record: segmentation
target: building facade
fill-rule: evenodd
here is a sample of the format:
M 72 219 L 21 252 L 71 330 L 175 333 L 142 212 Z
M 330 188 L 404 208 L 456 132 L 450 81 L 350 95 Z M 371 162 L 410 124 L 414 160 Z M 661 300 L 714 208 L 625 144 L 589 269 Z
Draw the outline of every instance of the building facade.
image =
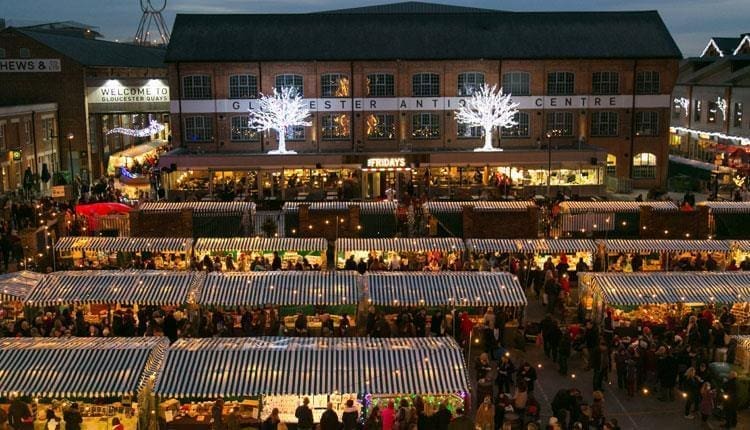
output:
M 178 15 L 167 54 L 174 142 L 181 148 L 163 158 L 162 166 L 174 168 L 170 186 L 187 190 L 242 181 L 263 196 L 302 186 L 305 194 L 332 181 L 355 177 L 360 198 L 381 198 L 390 186 L 408 184 L 442 189 L 454 198 L 457 190 L 507 184 L 530 193 L 545 192 L 548 184 L 569 194 L 602 194 L 607 175 L 647 188 L 665 182 L 670 103 L 680 52 L 656 13 L 533 14 L 504 12 L 426 4 L 401 4 L 310 14 L 264 15 Z M 311 111 L 311 127 L 294 127 L 286 136 L 287 148 L 299 152 L 296 156 L 265 155 L 277 145 L 275 133 L 259 133 L 248 128 L 248 110 L 258 103 L 258 96 L 286 86 L 297 87 Z M 472 151 L 482 145 L 482 129 L 456 123 L 454 112 L 483 83 L 500 85 L 519 104 L 518 125 L 494 132 L 493 143 L 505 151 L 485 153 Z M 616 33 L 629 24 L 639 29 L 646 39 L 629 45 L 615 42 Z M 545 25 L 563 20 L 571 24 L 557 38 L 547 33 Z M 604 34 L 596 34 L 603 22 L 613 23 Z
M 750 107 L 750 32 L 733 38 L 712 37 L 700 57 L 686 59 L 681 63 L 679 77 L 673 93 L 673 107 L 670 132 L 670 153 L 671 167 L 675 175 L 682 174 L 699 178 L 703 181 L 702 186 L 710 186 L 711 192 L 728 191 L 737 186 L 745 185 L 750 172 L 750 117 L 745 113 Z

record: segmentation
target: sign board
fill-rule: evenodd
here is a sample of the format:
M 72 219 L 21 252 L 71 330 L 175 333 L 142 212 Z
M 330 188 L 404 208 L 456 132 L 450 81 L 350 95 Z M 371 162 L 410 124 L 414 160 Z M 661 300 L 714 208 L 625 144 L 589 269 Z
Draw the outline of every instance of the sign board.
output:
M 0 73 L 32 73 L 55 72 L 60 72 L 61 68 L 60 59 L 0 59 Z
M 12 159 L 14 161 L 20 161 L 22 158 L 22 152 L 19 150 L 13 150 L 15 151 L 11 151 Z
M 370 158 L 366 160 L 364 167 L 371 169 L 390 169 L 405 168 L 407 163 L 405 157 L 394 157 L 392 158 Z
M 153 112 L 168 111 L 170 98 L 169 93 L 169 86 L 166 79 L 111 79 L 104 81 L 87 81 L 87 103 L 91 112 Z
M 63 185 L 58 185 L 60 186 L 53 186 L 51 192 L 51 196 L 54 198 L 65 198 L 66 196 L 66 192 L 68 187 Z

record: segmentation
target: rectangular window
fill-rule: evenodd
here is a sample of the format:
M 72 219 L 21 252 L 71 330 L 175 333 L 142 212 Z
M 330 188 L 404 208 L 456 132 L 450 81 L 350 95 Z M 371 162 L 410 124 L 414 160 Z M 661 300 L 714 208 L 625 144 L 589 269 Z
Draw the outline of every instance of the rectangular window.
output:
M 305 140 L 305 126 L 293 126 L 287 128 L 286 133 L 286 140 L 295 141 Z
M 643 71 L 641 72 L 637 72 L 636 77 L 636 94 L 660 94 L 660 76 L 659 72 L 653 71 Z
M 507 94 L 511 94 L 515 96 L 527 96 L 531 95 L 530 88 L 530 74 L 526 72 L 511 72 L 503 74 L 502 82 L 503 92 Z
M 592 76 L 592 93 L 596 95 L 602 95 L 619 94 L 619 72 L 594 72 Z
M 28 145 L 31 144 L 31 121 L 29 120 L 25 120 L 24 123 L 24 143 Z
M 701 121 L 701 114 L 702 104 L 701 100 L 695 100 L 694 103 L 694 112 L 693 119 L 696 123 Z
M 0 124 L 0 150 L 5 151 L 6 149 L 6 145 L 5 134 L 6 126 L 3 122 L 3 124 Z
M 591 137 L 597 137 L 618 136 L 618 128 L 619 122 L 618 113 L 614 112 L 601 111 L 591 113 Z
M 440 132 L 439 115 L 431 113 L 414 113 L 412 116 L 412 136 L 416 139 L 434 139 L 440 137 Z
M 458 96 L 470 96 L 480 87 L 485 83 L 484 74 L 479 72 L 467 72 L 465 73 L 460 73 L 458 76 L 458 85 L 457 92 Z
M 659 116 L 657 111 L 641 111 L 636 113 L 635 123 L 636 131 L 636 135 L 641 136 L 659 136 Z
M 183 77 L 183 99 L 211 99 L 211 77 L 206 75 L 197 75 L 195 76 L 187 76 Z
M 547 113 L 547 131 L 551 131 L 556 130 L 559 136 L 573 136 L 573 114 L 569 112 L 561 112 L 551 112 Z
M 392 97 L 395 95 L 394 84 L 394 78 L 393 74 L 377 73 L 375 74 L 369 74 L 367 77 L 367 82 L 368 96 L 373 97 Z
M 325 98 L 348 97 L 350 93 L 349 79 L 346 75 L 334 73 L 326 74 L 321 75 L 321 97 Z
M 210 142 L 213 138 L 213 125 L 212 118 L 208 116 L 185 117 L 185 126 L 186 140 L 189 142 Z
M 733 127 L 737 127 L 738 128 L 742 126 L 743 108 L 743 103 L 741 102 L 736 102 L 734 103 L 733 114 Z
M 258 89 L 257 86 L 257 77 L 254 75 L 234 75 L 229 77 L 229 99 L 244 99 L 257 98 Z
M 572 95 L 574 92 L 574 73 L 570 72 L 552 72 L 548 74 L 547 91 L 548 95 Z
M 680 102 L 676 98 L 673 102 L 672 113 L 672 119 L 680 119 L 682 111 L 682 108 Z
M 637 153 L 633 159 L 633 179 L 652 179 L 656 178 L 656 158 L 654 154 L 648 153 Z
M 301 75 L 291 74 L 282 74 L 275 77 L 275 87 L 277 91 L 281 91 L 282 87 L 294 87 L 302 98 L 304 95 L 303 77 Z
M 412 93 L 414 97 L 434 97 L 439 96 L 440 90 L 440 78 L 438 74 L 432 73 L 420 73 L 414 75 L 412 83 L 413 85 L 413 89 Z
M 250 127 L 249 123 L 249 119 L 247 115 L 240 116 L 233 116 L 231 119 L 231 140 L 240 142 L 255 141 L 259 141 L 259 133 Z
M 717 103 L 713 101 L 709 101 L 707 104 L 707 123 L 714 123 L 716 122 L 716 118 L 718 107 Z
M 46 141 L 51 140 L 55 134 L 54 125 L 54 118 L 46 118 L 42 120 L 42 130 L 43 134 L 42 138 Z
M 331 140 L 348 139 L 350 136 L 350 122 L 349 115 L 345 114 L 326 114 L 321 116 L 321 135 L 323 140 Z
M 395 119 L 393 114 L 371 114 L 366 118 L 367 134 L 368 138 L 371 139 L 392 140 L 395 136 Z
M 529 114 L 524 112 L 519 112 L 514 115 L 514 119 L 517 124 L 509 128 L 502 128 L 501 133 L 502 137 L 517 138 L 528 138 L 530 135 L 529 118 Z
M 478 126 L 468 126 L 462 123 L 457 123 L 457 138 L 478 138 L 483 136 L 482 127 Z

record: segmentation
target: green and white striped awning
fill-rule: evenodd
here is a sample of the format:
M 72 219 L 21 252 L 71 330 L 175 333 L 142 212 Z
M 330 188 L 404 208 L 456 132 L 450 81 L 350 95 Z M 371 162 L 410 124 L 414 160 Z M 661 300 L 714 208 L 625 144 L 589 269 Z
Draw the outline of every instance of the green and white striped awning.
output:
M 348 211 L 350 206 L 358 206 L 360 209 L 360 214 L 373 214 L 394 215 L 397 207 L 396 202 L 388 201 L 360 202 L 338 201 L 316 201 L 314 202 L 287 202 L 283 205 L 282 209 L 284 213 L 298 213 L 300 205 L 305 204 L 309 205 L 309 210 L 314 211 L 330 211 L 334 212 Z
M 450 306 L 465 307 L 488 306 L 525 306 L 527 302 L 526 297 L 517 277 L 509 273 L 500 272 L 379 272 L 367 274 L 366 281 L 369 286 L 370 299 L 373 304 L 383 306 Z
M 748 299 L 742 297 L 739 288 L 731 286 L 732 278 L 722 274 L 704 274 L 692 272 L 643 272 L 626 274 L 622 273 L 596 274 L 591 277 L 590 285 L 593 290 L 601 292 L 607 304 L 618 306 L 632 306 L 652 304 L 694 303 L 731 303 Z
M 700 206 L 705 206 L 709 208 L 711 213 L 718 214 L 746 214 L 750 213 L 750 202 L 716 201 L 712 202 L 706 201 L 696 204 Z
M 5 302 L 24 302 L 33 289 L 40 281 L 44 276 L 43 274 L 27 271 L 19 271 L 0 275 L 0 303 Z
M 97 270 L 95 271 L 67 271 L 50 273 L 41 280 L 28 296 L 27 304 L 37 306 L 45 306 L 75 304 L 102 304 L 176 306 L 193 302 L 197 296 L 198 289 L 205 275 L 201 272 L 190 272 L 131 270 L 123 271 Z
M 159 337 L 143 338 L 6 338 L 0 340 L 0 397 L 8 398 L 11 394 L 22 396 L 48 398 L 86 399 L 119 397 L 127 395 L 136 395 L 148 377 L 154 376 L 159 369 L 169 343 L 168 339 Z
M 577 252 L 594 252 L 596 248 L 595 242 L 588 239 L 467 239 L 467 244 L 468 248 L 478 252 L 486 253 L 499 252 L 518 253 L 541 254 L 576 253 Z
M 416 252 L 437 251 L 450 252 L 457 251 L 462 252 L 464 249 L 464 244 L 462 240 L 458 238 L 339 238 L 336 242 L 337 253 L 345 253 L 358 251 L 409 252 Z
M 605 245 L 608 252 L 614 253 L 623 252 L 728 252 L 730 249 L 728 241 L 716 240 L 673 240 L 667 239 L 663 240 L 655 239 L 611 239 L 604 241 L 599 241 Z
M 369 338 L 295 338 L 262 337 L 256 338 L 216 339 L 182 339 L 173 344 L 167 352 L 162 372 L 157 376 L 154 392 L 161 397 L 212 399 L 220 396 L 236 398 L 264 395 L 321 395 L 335 393 L 356 393 L 382 395 L 418 394 L 451 394 L 467 392 L 470 387 L 462 349 L 450 337 L 377 339 Z
M 423 204 L 424 209 L 431 213 L 458 213 L 462 212 L 464 206 L 471 206 L 475 212 L 526 212 L 528 208 L 535 205 L 532 201 L 429 201 Z
M 560 207 L 563 212 L 570 213 L 600 213 L 604 212 L 609 213 L 639 213 L 641 207 L 648 206 L 652 207 L 654 211 L 676 211 L 679 209 L 675 203 L 670 201 L 648 201 L 644 202 L 626 201 L 570 201 L 560 203 Z
M 55 245 L 55 250 L 60 251 L 91 251 L 114 252 L 153 252 L 176 253 L 188 253 L 192 246 L 192 238 L 158 237 L 123 237 L 83 236 L 79 237 L 71 236 L 67 236 L 59 239 Z
M 213 273 L 207 275 L 198 300 L 198 304 L 210 306 L 259 306 L 270 304 L 281 306 L 304 306 L 321 305 L 325 306 L 348 305 L 356 305 L 358 298 L 357 286 L 358 276 L 355 272 L 300 271 L 273 271 L 269 272 L 243 272 Z
M 196 202 L 147 202 L 140 205 L 139 208 L 143 213 L 178 213 L 185 209 L 192 209 L 195 215 L 241 215 L 247 212 L 251 214 L 255 212 L 256 207 L 255 203 L 234 201 L 229 202 L 209 201 L 200 201 Z
M 195 248 L 195 253 L 216 252 L 249 251 L 291 251 L 326 252 L 328 244 L 326 238 L 287 238 L 239 237 L 233 237 L 231 238 L 200 238 L 196 241 Z

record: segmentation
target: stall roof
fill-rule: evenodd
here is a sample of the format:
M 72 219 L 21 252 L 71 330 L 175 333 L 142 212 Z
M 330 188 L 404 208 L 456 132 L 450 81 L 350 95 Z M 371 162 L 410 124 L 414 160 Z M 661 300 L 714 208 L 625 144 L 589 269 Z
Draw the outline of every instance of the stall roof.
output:
M 503 272 L 384 272 L 380 273 L 368 273 L 367 277 L 372 304 L 384 306 L 443 306 L 452 305 L 464 307 L 485 306 L 525 306 L 527 302 L 524 291 L 515 275 Z
M 709 208 L 712 213 L 717 214 L 746 214 L 750 213 L 750 202 L 716 201 L 707 201 L 698 203 L 699 206 L 705 206 Z
M 467 239 L 467 247 L 478 252 L 498 252 L 521 253 L 553 253 L 586 252 L 594 252 L 596 248 L 596 244 L 593 240 L 585 239 Z
M 458 238 L 397 238 L 339 238 L 336 242 L 337 252 L 369 251 L 372 250 L 402 252 L 439 251 L 464 251 L 464 244 L 462 240 Z
M 528 208 L 536 205 L 530 201 L 429 201 L 423 204 L 423 208 L 431 213 L 458 213 L 462 212 L 464 206 L 472 206 L 474 211 L 483 212 L 526 212 Z
M 192 244 L 192 238 L 166 237 L 115 237 L 93 236 L 66 236 L 59 239 L 55 244 L 55 250 L 60 251 L 75 251 L 136 252 L 149 252 L 186 253 L 190 251 Z
M 648 201 L 644 202 L 626 201 L 570 201 L 568 202 L 563 202 L 559 205 L 563 211 L 571 213 L 605 212 L 635 213 L 639 212 L 641 207 L 646 206 L 652 207 L 654 211 L 677 211 L 678 207 L 674 202 L 668 201 Z
M 732 246 L 743 252 L 750 252 L 750 240 L 739 240 L 735 241 L 732 241 Z
M 750 335 L 732 335 L 734 336 L 730 336 L 737 341 L 737 346 L 746 350 L 750 350 Z
M 27 303 L 40 306 L 47 306 L 61 304 L 86 303 L 131 305 L 135 304 L 160 306 L 179 305 L 194 301 L 204 274 L 200 272 L 191 272 L 132 270 L 122 271 L 100 270 L 91 271 L 69 271 L 55 272 L 45 275 L 27 298 Z
M 618 273 L 599 274 L 591 276 L 591 286 L 602 293 L 606 303 L 613 305 L 630 306 L 652 304 L 681 303 L 734 303 L 741 297 L 740 290 L 732 285 L 734 283 L 732 277 L 725 274 L 702 274 L 694 272 L 641 272 L 628 274 Z
M 308 204 L 311 211 L 348 211 L 349 206 L 360 206 L 360 214 L 395 214 L 397 206 L 396 202 L 389 201 L 356 202 L 340 201 L 316 201 L 312 202 L 286 202 L 282 208 L 283 212 L 288 213 L 295 213 L 299 211 L 299 206 L 303 204 Z
M 326 306 L 345 305 L 356 305 L 358 294 L 357 290 L 358 276 L 357 272 L 297 271 L 275 271 L 271 272 L 213 273 L 207 275 L 201 291 L 198 303 L 202 305 L 231 306 L 260 306 L 268 304 L 283 306 L 293 306 L 322 305 Z
M 136 146 L 132 147 L 111 155 L 113 157 L 119 157 L 134 158 L 166 146 L 168 143 L 168 141 L 162 140 L 152 140 Z
M 605 241 L 601 241 L 598 243 L 604 243 L 608 252 L 728 252 L 730 249 L 729 242 L 718 240 L 688 240 L 630 239 L 610 239 Z
M 200 238 L 196 241 L 195 248 L 195 252 L 228 251 L 317 251 L 323 252 L 327 250 L 328 243 L 325 238 L 273 238 L 251 237 L 232 237 L 230 238 Z
M 94 398 L 117 397 L 136 394 L 147 378 L 155 374 L 160 367 L 169 343 L 168 339 L 160 337 L 142 338 L 7 338 L 0 341 L 0 397 L 8 397 L 12 394 L 48 398 Z
M 263 395 L 317 395 L 335 393 L 367 393 L 381 395 L 411 393 L 449 394 L 469 391 L 469 385 L 462 349 L 450 337 L 418 338 L 300 338 L 263 337 L 238 339 L 179 339 L 167 352 L 163 370 L 157 377 L 154 392 L 161 397 L 193 398 L 240 397 Z
M 184 209 L 192 209 L 196 215 L 241 215 L 245 212 L 255 213 L 255 203 L 249 202 L 240 202 L 236 201 L 228 202 L 201 201 L 197 202 L 147 202 L 140 205 L 139 208 L 143 213 L 177 213 Z
M 40 281 L 44 276 L 43 274 L 29 271 L 19 271 L 0 275 L 0 302 L 16 301 L 24 302 L 32 290 Z

